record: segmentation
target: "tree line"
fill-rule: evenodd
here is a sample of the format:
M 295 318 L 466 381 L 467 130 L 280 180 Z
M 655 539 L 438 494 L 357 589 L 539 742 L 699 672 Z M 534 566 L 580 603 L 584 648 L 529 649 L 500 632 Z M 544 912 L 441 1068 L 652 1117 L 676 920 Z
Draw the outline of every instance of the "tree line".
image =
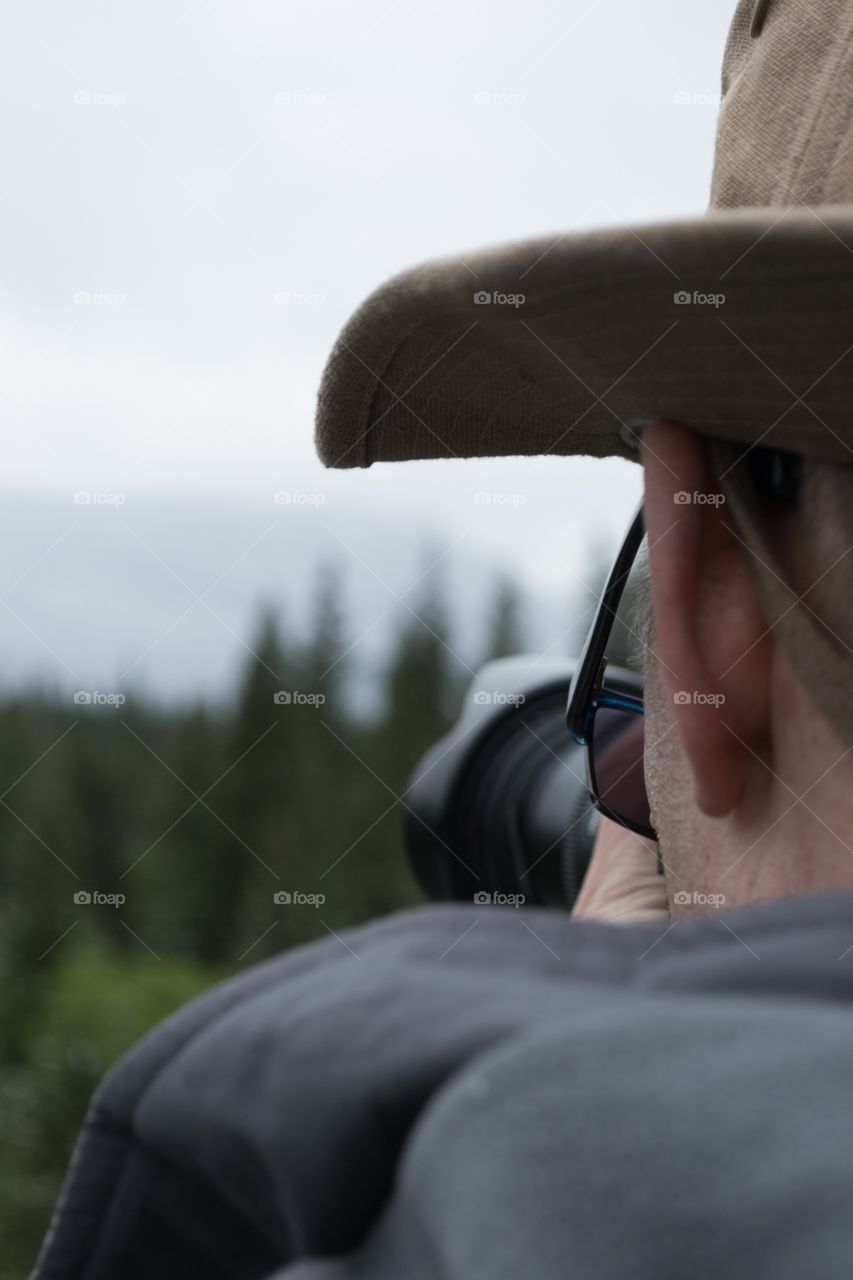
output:
M 0 958 L 3 980 L 0 1097 L 0 1246 L 10 1278 L 28 1275 L 89 1098 L 108 1065 L 155 1022 L 210 984 L 286 948 L 422 901 L 403 853 L 402 826 L 407 780 L 420 754 L 450 727 L 471 673 L 449 645 L 447 613 L 439 591 L 427 590 L 395 633 L 382 671 L 378 703 L 370 714 L 353 711 L 348 689 L 359 678 L 334 570 L 320 574 L 308 638 L 296 643 L 280 614 L 262 612 L 233 697 L 221 703 L 163 706 L 129 695 L 123 705 L 86 705 L 35 690 L 0 700 Z M 510 581 L 498 582 L 482 645 L 483 661 L 523 648 L 520 596 Z

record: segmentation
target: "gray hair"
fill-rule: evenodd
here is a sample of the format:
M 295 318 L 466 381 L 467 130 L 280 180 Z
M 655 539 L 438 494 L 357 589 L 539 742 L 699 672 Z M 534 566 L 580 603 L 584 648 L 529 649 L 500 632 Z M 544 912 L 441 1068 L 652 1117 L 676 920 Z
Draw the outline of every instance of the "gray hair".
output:
M 648 554 L 648 542 L 645 536 L 640 547 L 629 582 L 625 599 L 625 611 L 626 627 L 633 641 L 627 663 L 630 668 L 643 671 L 646 650 L 652 644 L 654 633 L 654 620 Z

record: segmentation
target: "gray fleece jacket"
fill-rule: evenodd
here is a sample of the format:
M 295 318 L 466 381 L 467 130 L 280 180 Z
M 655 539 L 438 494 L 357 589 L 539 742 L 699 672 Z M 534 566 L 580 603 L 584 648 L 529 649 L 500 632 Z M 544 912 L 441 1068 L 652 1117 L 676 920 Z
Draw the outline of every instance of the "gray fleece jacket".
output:
M 402 914 L 275 958 L 206 994 L 157 1028 L 111 1071 L 94 1098 L 35 1276 L 38 1280 L 434 1280 L 757 1280 L 850 1280 L 853 1268 L 853 894 L 792 899 L 661 927 L 617 927 L 570 921 L 559 912 L 444 906 Z

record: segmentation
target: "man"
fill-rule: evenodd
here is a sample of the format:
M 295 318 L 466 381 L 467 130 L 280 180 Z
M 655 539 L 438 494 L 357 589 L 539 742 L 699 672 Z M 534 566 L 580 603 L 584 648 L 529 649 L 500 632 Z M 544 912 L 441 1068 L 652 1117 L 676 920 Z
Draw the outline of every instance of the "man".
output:
M 408 913 L 275 959 L 206 995 L 152 1034 L 108 1076 L 95 1098 L 36 1277 L 334 1280 L 581 1278 L 841 1280 L 853 1267 L 853 910 L 851 630 L 849 604 L 853 427 L 853 7 L 840 0 L 741 0 L 728 43 L 712 212 L 697 222 L 535 243 L 416 271 L 380 291 L 351 322 L 334 353 L 321 391 L 318 448 L 330 466 L 434 456 L 528 453 L 626 453 L 643 463 L 652 609 L 646 644 L 646 773 L 656 847 L 617 826 L 604 825 L 576 916 L 456 905 Z

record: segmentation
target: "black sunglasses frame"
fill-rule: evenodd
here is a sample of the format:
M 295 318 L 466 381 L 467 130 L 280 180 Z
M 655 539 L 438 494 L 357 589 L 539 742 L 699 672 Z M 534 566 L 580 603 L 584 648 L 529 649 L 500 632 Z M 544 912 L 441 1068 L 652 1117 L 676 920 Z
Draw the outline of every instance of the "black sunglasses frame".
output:
M 595 713 L 600 707 L 644 714 L 644 700 L 623 692 L 607 688 L 605 684 L 606 661 L 605 652 L 623 594 L 645 533 L 643 508 L 641 503 L 634 517 L 608 577 L 570 688 L 566 716 L 569 731 L 578 743 L 587 747 L 587 770 L 591 799 L 597 809 L 616 823 L 645 837 L 656 840 L 656 833 L 650 824 L 636 823 L 615 811 L 600 797 L 597 788 L 593 746 Z

